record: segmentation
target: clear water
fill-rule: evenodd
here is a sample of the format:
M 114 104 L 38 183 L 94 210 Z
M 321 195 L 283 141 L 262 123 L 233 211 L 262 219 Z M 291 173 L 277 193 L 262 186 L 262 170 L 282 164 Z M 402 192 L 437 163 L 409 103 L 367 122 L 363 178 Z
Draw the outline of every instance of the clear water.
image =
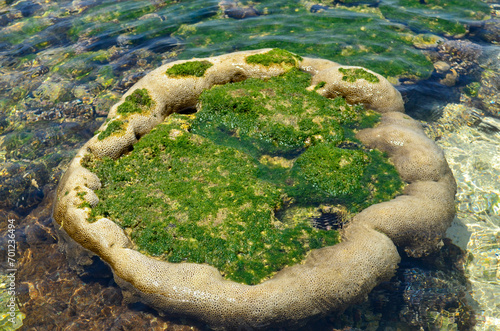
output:
M 282 47 L 300 55 L 325 58 L 345 64 L 365 66 L 389 78 L 403 94 L 407 112 L 431 126 L 454 104 L 477 110 L 490 118 L 499 116 L 498 4 L 491 2 L 453 0 L 309 1 L 145 1 L 74 0 L 70 1 L 0 0 L 0 222 L 3 272 L 0 284 L 0 329 L 18 328 L 51 330 L 133 328 L 205 328 L 198 322 L 160 315 L 143 305 L 127 305 L 106 269 L 95 261 L 90 269 L 73 271 L 58 249 L 58 241 L 50 216 L 53 194 L 59 178 L 76 151 L 104 121 L 109 107 L 138 79 L 157 66 L 174 60 L 217 55 L 232 51 L 268 47 Z M 449 158 L 459 184 L 457 227 L 465 230 L 449 232 L 453 242 L 447 242 L 439 256 L 423 261 L 404 260 L 395 278 L 374 291 L 367 302 L 349 309 L 341 316 L 333 315 L 304 327 L 313 330 L 328 330 L 354 328 L 373 330 L 469 330 L 493 330 L 500 329 L 500 310 L 492 295 L 499 291 L 499 188 L 491 183 L 499 182 L 498 151 L 498 134 L 494 131 L 472 133 L 454 129 L 457 137 L 443 133 L 436 138 Z M 8 323 L 8 269 L 15 269 L 17 324 Z M 14 265 L 9 265 L 9 224 L 13 224 L 16 246 Z M 464 155 L 457 152 L 474 145 L 468 135 L 489 143 L 488 148 L 479 145 Z M 445 129 L 468 127 L 467 122 L 452 117 Z

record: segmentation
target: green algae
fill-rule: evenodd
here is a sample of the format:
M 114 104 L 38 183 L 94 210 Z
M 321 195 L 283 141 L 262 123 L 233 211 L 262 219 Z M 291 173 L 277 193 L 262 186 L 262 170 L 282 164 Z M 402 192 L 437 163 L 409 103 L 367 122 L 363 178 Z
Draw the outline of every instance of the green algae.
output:
M 140 251 L 173 262 L 207 263 L 219 269 L 226 278 L 247 284 L 258 284 L 286 266 L 300 263 L 309 250 L 336 244 L 339 238 L 336 230 L 322 230 L 312 226 L 312 219 L 325 208 L 355 212 L 371 204 L 390 199 L 401 189 L 402 183 L 393 167 L 379 151 L 365 151 L 354 138 L 354 130 L 374 122 L 379 116 L 359 106 L 349 106 L 343 98 L 328 99 L 305 89 L 310 83 L 311 75 L 292 69 L 284 75 L 266 80 L 253 79 L 212 88 L 201 95 L 199 111 L 193 115 L 172 115 L 136 143 L 132 152 L 116 160 L 86 158 L 82 163 L 101 178 L 102 189 L 96 191 L 100 202 L 91 211 L 90 222 L 104 216 L 112 219 L 124 228 Z
M 480 87 L 481 89 L 481 84 L 478 82 L 472 82 L 464 87 L 463 90 L 465 94 L 471 97 L 477 97 L 479 93 Z
M 153 106 L 154 102 L 151 98 L 146 88 L 141 89 L 136 89 L 133 93 L 126 97 L 123 103 L 117 107 L 117 113 L 121 115 L 125 115 L 125 116 L 136 113 L 143 113 L 148 111 Z
M 90 203 L 85 200 L 85 195 L 86 197 L 87 192 L 83 191 L 78 191 L 76 194 L 76 195 L 81 201 L 81 202 L 78 206 L 78 208 L 84 209 L 82 208 L 91 208 L 91 207 Z M 75 189 L 79 190 L 80 188 L 78 187 Z
M 4 142 L 2 147 L 4 147 L 7 153 L 10 157 L 28 159 L 33 159 L 35 156 L 35 152 L 31 149 L 25 152 L 21 152 L 21 148 L 27 145 L 33 141 L 35 137 L 33 133 L 29 131 L 23 131 L 19 132 L 16 132 L 12 134 L 8 135 Z
M 205 73 L 207 69 L 213 66 L 213 64 L 206 60 L 201 61 L 191 61 L 179 64 L 176 64 L 167 70 L 166 74 L 173 77 L 183 77 L 187 76 L 202 77 Z
M 362 66 L 388 77 L 428 78 L 433 70 L 432 63 L 422 51 L 414 48 L 412 42 L 408 40 L 408 34 L 413 34 L 410 29 L 382 18 L 380 12 L 356 12 L 351 9 L 341 7 L 314 13 L 308 12 L 304 6 L 283 0 L 276 2 L 262 1 L 256 8 L 269 14 L 242 20 L 234 20 L 226 18 L 219 18 L 181 27 L 173 35 L 184 40 L 186 49 L 178 57 L 185 59 L 196 57 L 207 57 L 237 50 L 248 50 L 262 48 L 281 48 L 293 53 L 332 60 L 343 64 Z
M 286 265 L 298 263 L 308 250 L 310 244 L 315 247 L 335 244 L 339 239 L 336 231 L 329 232 L 315 229 L 305 220 L 293 227 L 280 223 L 274 215 L 274 211 L 282 206 L 282 191 L 257 177 L 259 169 L 254 159 L 235 149 L 218 145 L 203 137 L 187 132 L 184 128 L 189 121 L 181 115 L 174 115 L 134 145 L 134 153 L 123 157 L 116 161 L 105 159 L 99 162 L 98 167 L 87 159 L 87 164 L 103 181 L 103 189 L 96 192 L 101 201 L 92 211 L 92 218 L 105 216 L 117 221 L 121 226 L 132 229 L 131 236 L 140 250 L 173 262 L 209 263 L 222 271 L 227 278 L 249 284 L 255 284 Z M 116 199 L 120 194 L 125 199 Z
M 42 122 L 37 122 L 33 123 L 24 123 L 10 132 L 5 134 L 0 144 L 0 148 L 5 152 L 5 158 L 10 161 L 20 160 L 31 161 L 38 160 L 44 163 L 49 162 L 44 159 L 48 153 L 58 154 L 58 150 L 55 146 L 60 146 L 62 140 L 66 143 L 74 143 L 82 140 L 82 136 L 78 136 L 82 133 L 77 131 L 66 132 L 65 127 L 59 124 L 49 125 Z
M 382 3 L 380 9 L 384 16 L 388 19 L 406 24 L 413 30 L 430 32 L 450 36 L 457 36 L 465 34 L 468 30 L 470 24 L 474 21 L 478 21 L 486 19 L 489 14 L 490 10 L 487 4 L 479 0 L 432 0 L 424 1 L 400 0 L 395 0 Z
M 63 60 L 59 64 L 54 66 L 51 71 L 68 77 L 77 80 L 81 80 L 88 76 L 93 72 L 97 71 L 99 67 L 99 63 L 94 59 L 95 55 L 99 59 L 100 54 L 96 54 L 96 52 L 88 52 L 76 55 L 73 53 L 69 52 Z
M 112 121 L 107 125 L 106 129 L 98 134 L 98 140 L 103 140 L 108 137 L 112 135 L 123 133 L 125 130 L 125 121 L 115 120 L 113 121 Z
M 378 83 L 379 81 L 378 77 L 361 68 L 339 68 L 339 70 L 343 75 L 342 80 L 345 81 L 350 82 L 354 82 L 359 79 L 363 79 L 371 83 Z
M 326 84 L 326 82 L 324 81 L 319 82 L 317 85 L 316 85 L 314 89 L 317 90 L 323 88 Z
M 333 100 L 325 98 L 314 92 L 303 92 L 310 82 L 310 76 L 304 73 L 300 74 L 297 70 L 293 70 L 278 78 L 272 78 L 268 81 L 256 79 L 249 79 L 243 82 L 226 86 L 215 87 L 200 96 L 201 109 L 193 124 L 193 132 L 210 136 L 215 141 L 223 140 L 225 144 L 231 144 L 233 139 L 244 142 L 246 152 L 256 156 L 262 154 L 282 156 L 287 153 L 296 153 L 302 151 L 306 146 L 320 140 L 336 143 L 342 140 L 344 136 L 344 131 L 338 121 L 351 120 L 357 116 L 352 108 L 341 98 Z M 295 97 L 286 99 L 280 98 L 284 95 L 290 95 Z M 231 132 L 233 137 L 225 135 L 224 132 Z M 311 114 L 323 117 L 315 119 Z M 278 80 L 281 86 L 274 86 Z M 301 100 L 301 94 L 307 97 Z M 318 125 L 313 121 L 321 121 Z M 337 110 L 344 109 L 343 113 Z
M 108 38 L 124 37 L 131 44 L 136 44 L 151 39 L 165 37 L 176 31 L 183 24 L 193 24 L 209 16 L 215 15 L 217 5 L 214 0 L 189 2 L 179 1 L 163 1 L 153 4 L 146 4 L 142 1 L 105 2 L 86 11 L 84 15 L 76 19 L 68 33 L 69 37 L 74 41 L 87 37 L 101 38 L 104 36 Z
M 53 23 L 50 19 L 46 18 L 34 17 L 29 17 L 31 18 L 26 18 L 18 22 L 18 29 L 0 29 L 0 40 L 8 41 L 10 44 L 15 45 L 22 43 L 32 42 L 38 39 L 37 34 L 52 25 Z
M 90 37 L 99 36 L 103 34 L 109 34 L 109 36 L 118 35 L 121 31 L 115 27 L 131 23 L 138 20 L 141 16 L 155 12 L 155 6 L 151 5 L 145 7 L 143 3 L 134 3 L 130 1 L 118 2 L 120 3 L 106 2 L 101 4 L 90 9 L 80 18 L 74 22 L 68 34 L 75 41 L 83 36 Z M 136 24 L 129 29 L 133 33 Z
M 292 67 L 296 67 L 302 59 L 301 57 L 282 49 L 274 49 L 270 51 L 263 54 L 257 54 L 246 57 L 246 62 L 250 64 L 260 64 L 264 66 L 268 67 L 272 65 L 287 65 Z

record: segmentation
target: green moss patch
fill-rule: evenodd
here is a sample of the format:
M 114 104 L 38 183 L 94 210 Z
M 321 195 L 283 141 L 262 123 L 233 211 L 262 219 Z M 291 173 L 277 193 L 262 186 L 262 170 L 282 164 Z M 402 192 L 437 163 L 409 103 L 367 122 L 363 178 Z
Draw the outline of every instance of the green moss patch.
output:
M 98 136 L 98 140 L 103 140 L 108 137 L 114 134 L 120 134 L 124 132 L 125 130 L 125 122 L 119 120 L 115 120 L 111 122 L 110 122 L 104 131 L 100 132 Z
M 344 139 L 344 129 L 340 123 L 349 123 L 358 117 L 356 111 L 341 98 L 333 100 L 325 98 L 314 92 L 304 90 L 310 83 L 310 76 L 295 69 L 286 74 L 266 81 L 255 79 L 249 79 L 241 83 L 214 87 L 200 96 L 201 108 L 193 124 L 193 132 L 204 135 L 215 141 L 230 146 L 234 145 L 257 158 L 263 155 L 293 156 L 304 151 L 306 147 L 318 141 L 337 143 Z
M 207 69 L 214 65 L 208 61 L 204 60 L 205 61 L 191 61 L 180 64 L 177 64 L 168 69 L 166 72 L 167 75 L 176 77 L 181 76 L 189 76 L 202 77 L 205 73 Z
M 295 67 L 299 64 L 297 63 L 303 59 L 301 57 L 292 53 L 282 49 L 274 49 L 270 51 L 263 54 L 257 54 L 246 57 L 246 62 L 250 64 L 259 64 L 263 65 L 267 67 L 273 65 L 285 65 Z
M 125 100 L 122 104 L 117 107 L 117 113 L 123 115 L 127 115 L 135 113 L 142 113 L 148 111 L 152 107 L 154 102 L 149 95 L 148 90 L 144 88 L 142 89 L 138 89 L 134 91 L 131 95 L 127 96 Z
M 338 243 L 338 232 L 314 229 L 306 218 L 293 225 L 281 223 L 274 214 L 283 205 L 282 190 L 259 178 L 259 165 L 254 159 L 235 149 L 218 145 L 207 139 L 184 130 L 188 122 L 179 115 L 174 115 L 164 124 L 159 126 L 135 145 L 134 152 L 116 161 L 110 159 L 94 162 L 90 161 L 85 164 L 103 180 L 103 189 L 96 191 L 101 201 L 92 211 L 93 219 L 104 216 L 109 217 L 122 226 L 131 230 L 131 237 L 141 251 L 174 262 L 184 262 L 209 263 L 222 271 L 227 278 L 249 284 L 255 284 L 287 265 L 298 263 L 310 249 Z
M 354 82 L 359 79 L 363 79 L 369 82 L 374 83 L 378 83 L 379 81 L 378 77 L 367 71 L 361 68 L 340 68 L 338 69 L 343 75 L 342 80 L 345 81 L 350 82 Z
M 477 97 L 479 93 L 481 86 L 479 82 L 472 82 L 464 87 L 463 90 L 465 94 L 471 97 Z
M 91 221 L 107 216 L 122 226 L 142 252 L 173 262 L 207 263 L 219 269 L 226 278 L 247 284 L 258 284 L 286 266 L 300 263 L 309 250 L 332 245 L 338 242 L 338 233 L 329 225 L 323 229 L 313 226 L 323 213 L 335 211 L 356 212 L 368 205 L 392 198 L 403 186 L 394 168 L 379 152 L 366 150 L 353 138 L 354 130 L 374 121 L 377 116 L 361 107 L 352 107 L 341 98 L 331 100 L 305 89 L 310 83 L 310 75 L 293 69 L 286 74 L 267 80 L 249 79 L 243 82 L 214 87 L 200 95 L 200 110 L 194 115 L 172 115 L 134 145 L 134 150 L 118 159 L 86 160 L 85 165 L 102 180 L 102 189 L 95 191 L 101 202 L 91 210 Z

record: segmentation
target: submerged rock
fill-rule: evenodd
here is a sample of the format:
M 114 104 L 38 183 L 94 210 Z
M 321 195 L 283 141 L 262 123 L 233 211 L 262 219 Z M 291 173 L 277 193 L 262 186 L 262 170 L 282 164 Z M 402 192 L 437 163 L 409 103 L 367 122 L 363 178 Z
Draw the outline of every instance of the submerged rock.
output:
M 231 1 L 221 1 L 219 4 L 220 8 L 223 10 L 224 14 L 231 18 L 238 19 L 242 19 L 259 16 L 260 14 L 254 7 L 250 6 L 242 6 L 240 3 Z
M 61 182 L 55 207 L 54 218 L 72 238 L 105 260 L 112 268 L 116 279 L 129 299 L 140 298 L 157 309 L 198 318 L 218 328 L 285 326 L 299 326 L 310 317 L 344 309 L 347 305 L 362 299 L 379 282 L 391 278 L 399 259 L 394 242 L 413 256 L 421 256 L 436 251 L 441 237 L 453 218 L 453 199 L 456 186 L 442 153 L 423 133 L 421 126 L 402 112 L 403 103 L 400 95 L 383 76 L 362 68 L 343 66 L 327 60 L 303 58 L 285 51 L 265 49 L 168 64 L 149 73 L 128 91 L 120 102 L 111 108 L 109 120 L 79 152 Z M 213 86 L 252 78 L 267 79 L 288 73 L 298 67 L 312 75 L 309 91 L 328 98 L 343 97 L 350 104 L 362 103 L 368 108 L 384 114 L 378 128 L 361 130 L 356 136 L 370 148 L 379 148 L 388 154 L 402 178 L 409 183 L 402 195 L 392 200 L 372 205 L 358 214 L 344 231 L 341 244 L 313 250 L 302 264 L 287 267 L 268 280 L 253 286 L 224 281 L 217 269 L 206 265 L 190 263 L 168 263 L 131 249 L 134 245 L 130 233 L 110 219 L 110 214 L 98 215 L 89 223 L 90 212 L 100 203 L 96 192 L 103 184 L 95 174 L 81 166 L 96 158 L 120 159 L 137 142 L 147 141 L 147 133 L 167 118 L 175 121 L 176 116 L 170 114 L 194 108 L 202 91 Z M 288 149 L 307 148 L 306 154 L 337 136 L 320 132 L 307 139 L 295 139 L 294 128 L 299 125 L 298 136 L 316 125 L 327 127 L 325 120 L 302 122 L 276 115 L 272 119 L 281 123 L 279 134 L 266 126 L 270 121 L 264 118 L 259 130 L 255 131 L 255 125 L 237 125 L 253 98 L 240 103 L 231 103 L 232 98 L 226 97 L 229 108 L 217 109 L 198 124 L 205 125 L 225 123 L 233 138 L 263 139 L 266 144 L 248 145 L 249 150 L 270 150 L 270 156 L 282 156 L 273 149 L 282 146 Z M 162 137 L 166 142 L 187 144 L 188 126 L 182 125 Z M 165 232 L 183 225 L 186 219 L 184 209 L 170 215 L 178 221 L 152 230 L 163 238 Z M 170 154 L 163 157 L 163 162 L 189 162 L 186 153 Z M 303 173 L 307 180 L 314 180 L 323 170 L 316 173 L 312 167 Z M 174 207 L 177 203 L 155 191 L 149 197 L 162 199 Z M 210 118 L 226 112 L 231 120 L 211 122 Z M 355 164 L 342 157 L 338 167 L 352 168 Z M 227 213 L 216 214 L 212 220 L 218 222 L 227 218 Z M 145 151 L 148 158 L 159 154 L 151 148 Z M 282 105 L 284 112 L 291 107 L 293 98 Z M 192 138 L 191 144 L 202 145 L 202 138 Z M 263 188 L 254 190 L 257 197 L 265 196 Z M 202 180 L 209 168 L 193 177 Z M 347 153 L 354 145 L 344 144 L 343 152 Z M 273 91 L 264 90 L 265 97 L 273 98 Z M 234 98 L 246 94 L 242 91 L 234 90 Z M 130 221 L 142 223 L 140 213 Z M 219 167 L 223 178 L 232 174 Z M 332 161 L 320 163 L 328 169 Z M 310 103 L 301 106 L 312 112 Z M 249 117 L 258 121 L 264 114 Z M 186 167 L 181 167 L 175 174 L 182 174 Z M 237 199 L 229 187 L 226 193 Z M 322 182 L 313 184 L 324 190 Z M 196 241 L 186 240 L 191 245 L 198 245 Z M 264 204 L 254 210 L 269 208 Z M 161 244 L 162 239 L 152 244 Z M 218 186 L 208 185 L 204 189 Z
M 474 70 L 478 70 L 478 59 L 482 54 L 482 50 L 481 46 L 466 40 L 449 40 L 438 44 L 438 59 L 447 63 L 459 74 L 463 75 L 468 74 L 472 74 Z

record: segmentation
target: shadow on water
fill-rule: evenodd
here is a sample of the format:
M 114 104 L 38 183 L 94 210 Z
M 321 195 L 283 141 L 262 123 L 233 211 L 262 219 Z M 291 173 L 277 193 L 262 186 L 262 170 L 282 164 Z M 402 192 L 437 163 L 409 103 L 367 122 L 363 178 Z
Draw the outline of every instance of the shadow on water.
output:
M 430 122 L 434 121 L 441 117 L 443 108 L 450 103 L 460 103 L 460 86 L 455 86 L 449 87 L 439 83 L 435 77 L 431 77 L 430 79 L 416 82 L 418 83 L 413 84 L 397 86 L 405 102 L 405 112 L 415 119 Z

